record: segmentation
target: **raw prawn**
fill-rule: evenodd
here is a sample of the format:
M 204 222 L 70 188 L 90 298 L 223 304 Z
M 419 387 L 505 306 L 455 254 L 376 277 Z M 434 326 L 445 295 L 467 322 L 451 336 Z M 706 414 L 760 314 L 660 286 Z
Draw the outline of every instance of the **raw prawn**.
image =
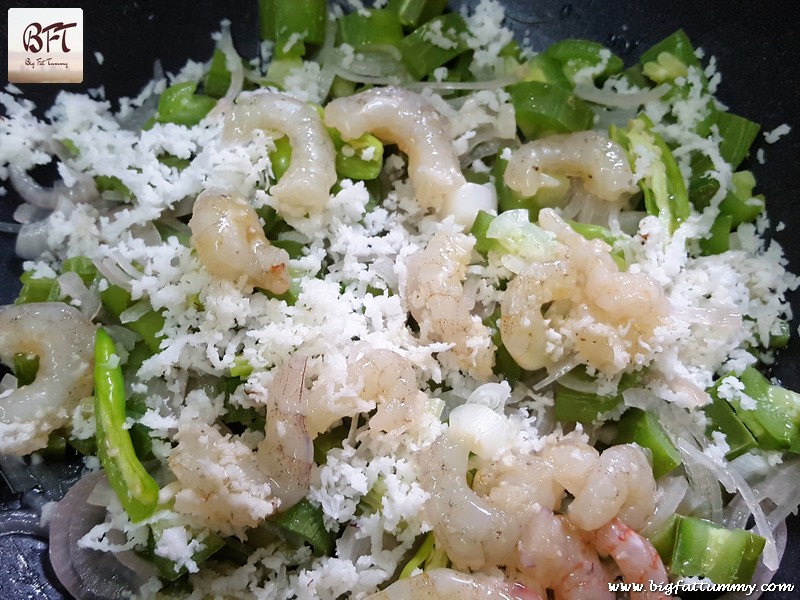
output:
M 301 217 L 307 214 L 318 212 L 327 205 L 331 188 L 336 181 L 334 146 L 320 117 L 312 106 L 288 95 L 266 91 L 242 94 L 226 119 L 223 140 L 240 140 L 256 129 L 274 130 L 287 135 L 292 151 L 291 161 L 288 169 L 277 183 L 270 188 L 270 195 L 275 199 L 277 211 L 286 216 Z
M 499 325 L 504 344 L 515 360 L 526 369 L 552 367 L 571 353 L 576 354 L 579 361 L 608 376 L 613 376 L 631 367 L 645 364 L 654 354 L 653 339 L 657 327 L 664 323 L 669 311 L 669 305 L 660 287 L 645 274 L 620 271 L 609 254 L 610 248 L 601 240 L 588 240 L 576 232 L 551 209 L 542 209 L 539 214 L 539 225 L 545 230 L 555 234 L 559 244 L 559 258 L 553 261 L 532 264 L 509 283 L 501 302 L 501 317 Z
M 466 276 L 466 268 L 472 251 L 472 239 L 464 234 L 442 231 L 433 237 L 426 248 L 410 257 L 407 264 L 408 277 L 406 291 L 409 310 L 420 326 L 434 340 L 453 344 L 452 351 L 459 366 L 477 378 L 485 379 L 491 376 L 494 357 L 494 348 L 489 330 L 476 315 L 471 314 L 471 307 L 465 296 L 462 283 Z
M 666 600 L 669 596 L 661 591 L 651 591 L 650 582 L 658 584 L 663 590 L 670 581 L 661 558 L 648 540 L 636 532 L 619 518 L 615 518 L 602 527 L 586 534 L 586 538 L 601 555 L 610 555 L 618 566 L 625 581 L 644 585 L 644 591 L 631 593 L 631 600 Z
M 38 355 L 39 365 L 35 380 L 28 385 L 21 386 L 0 398 L 0 452 L 22 456 L 47 446 L 49 433 L 67 423 L 73 410 L 82 399 L 91 395 L 93 388 L 93 352 L 95 326 L 75 308 L 62 302 L 10 305 L 0 308 L 0 360 L 7 365 L 12 365 L 15 353 Z
M 395 143 L 407 156 L 409 177 L 420 205 L 444 216 L 454 215 L 458 223 L 468 228 L 480 208 L 487 210 L 494 208 L 495 199 L 480 186 L 467 183 L 461 171 L 459 160 L 449 131 L 447 119 L 435 110 L 423 96 L 411 91 L 394 87 L 373 88 L 350 96 L 335 99 L 325 107 L 325 124 L 339 130 L 345 138 L 353 139 L 369 132 L 385 143 Z
M 253 207 L 240 197 L 215 190 L 207 190 L 199 195 L 194 205 L 192 217 L 189 223 L 192 233 L 193 244 L 203 265 L 214 277 L 235 281 L 242 279 L 251 287 L 261 287 L 277 295 L 288 291 L 290 281 L 288 271 L 289 254 L 283 249 L 270 245 Z
M 592 530 L 601 527 L 617 516 L 636 530 L 643 528 L 655 511 L 656 497 L 656 486 L 650 463 L 642 450 L 632 444 L 623 444 L 607 448 L 593 464 L 577 487 L 567 488 L 574 497 L 567 510 L 567 515 L 572 523 L 583 530 Z
M 420 469 L 419 481 L 422 488 L 430 494 L 423 511 L 426 521 L 432 526 L 437 542 L 441 545 L 456 568 L 477 570 L 489 565 L 507 564 L 515 558 L 522 522 L 495 505 L 491 498 L 480 496 L 467 485 L 466 477 L 470 448 L 467 444 L 444 435 L 436 439 L 427 450 L 419 454 L 417 458 Z
M 543 307 L 551 303 L 569 300 L 575 292 L 575 277 L 567 262 L 562 260 L 539 264 L 534 263 L 509 282 L 501 300 L 501 317 L 498 324 L 504 346 L 518 364 L 524 369 L 533 371 L 552 365 L 555 361 L 549 356 L 548 347 L 550 340 L 548 336 L 549 325 L 541 311 Z
M 289 508 L 305 496 L 308 490 L 313 459 L 313 447 L 300 412 L 304 383 L 305 357 L 294 357 L 277 371 L 268 392 L 267 403 L 266 437 L 255 453 L 245 444 L 219 432 L 212 425 L 192 422 L 181 424 L 177 436 L 178 443 L 169 458 L 169 464 L 178 481 L 175 497 L 175 510 L 192 515 L 210 528 L 226 535 L 237 534 L 257 525 L 267 516 Z
M 358 387 L 360 399 L 373 400 L 377 403 L 377 413 L 369 419 L 369 429 L 396 433 L 406 431 L 424 412 L 427 396 L 417 388 L 416 378 L 412 364 L 405 358 L 390 350 L 378 349 L 370 351 L 360 358 L 348 368 L 348 377 Z
M 461 600 L 542 600 L 540 595 L 520 584 L 477 573 L 469 574 L 443 568 L 430 570 L 408 578 L 399 580 L 380 592 L 368 596 L 366 600 L 450 600 L 454 598 Z
M 581 178 L 585 189 L 599 199 L 609 202 L 616 202 L 635 193 L 637 189 L 631 169 L 624 151 L 617 143 L 594 131 L 582 131 L 571 133 L 553 135 L 524 144 L 513 152 L 504 174 L 505 183 L 512 189 L 525 196 L 533 196 L 542 188 L 560 185 L 560 180 L 549 173 Z
M 538 586 L 542 589 L 553 589 L 555 600 L 612 600 L 616 597 L 608 588 L 609 577 L 596 551 L 582 538 L 581 533 L 565 516 L 555 514 L 550 510 L 544 507 L 535 512 L 529 520 L 519 546 L 519 558 L 520 580 L 528 587 Z

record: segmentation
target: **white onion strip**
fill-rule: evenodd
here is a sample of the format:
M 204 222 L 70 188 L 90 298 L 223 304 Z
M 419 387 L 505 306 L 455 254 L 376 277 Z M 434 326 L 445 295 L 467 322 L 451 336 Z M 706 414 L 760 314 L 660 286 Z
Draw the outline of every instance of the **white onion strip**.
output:
M 678 448 L 685 457 L 690 459 L 696 463 L 704 466 L 715 475 L 726 490 L 732 493 L 737 490 L 752 513 L 755 520 L 755 528 L 758 534 L 767 539 L 763 554 L 764 565 L 771 570 L 777 570 L 780 560 L 778 555 L 775 538 L 766 516 L 759 503 L 753 490 L 740 474 L 732 470 L 728 470 L 721 464 L 697 449 L 685 440 L 681 439 L 678 443 Z
M 574 94 L 578 97 L 586 101 L 605 106 L 633 109 L 637 108 L 649 102 L 656 101 L 666 94 L 671 88 L 669 84 L 664 83 L 652 89 L 636 91 L 637 92 L 618 92 L 610 90 L 598 88 L 592 85 L 584 84 L 577 84 L 574 90 Z

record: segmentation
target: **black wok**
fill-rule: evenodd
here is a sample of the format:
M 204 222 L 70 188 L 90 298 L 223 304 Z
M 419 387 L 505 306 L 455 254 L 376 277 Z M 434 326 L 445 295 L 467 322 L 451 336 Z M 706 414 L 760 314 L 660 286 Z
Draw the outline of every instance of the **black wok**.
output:
M 568 37 L 587 38 L 602 42 L 628 62 L 636 60 L 640 52 L 682 26 L 694 43 L 716 57 L 723 79 L 717 96 L 735 112 L 761 123 L 766 132 L 785 122 L 796 122 L 800 107 L 800 43 L 796 40 L 800 21 L 800 8 L 791 0 L 707 2 L 695 0 L 648 0 L 626 1 L 598 0 L 505 0 L 509 25 L 521 36 L 527 32 L 534 49 L 543 49 L 555 40 Z M 102 85 L 108 98 L 135 96 L 152 74 L 155 59 L 160 59 L 165 71 L 177 71 L 188 58 L 206 61 L 214 48 L 209 33 L 218 30 L 222 18 L 230 18 L 236 47 L 242 56 L 257 56 L 257 12 L 255 0 L 173 2 L 138 0 L 129 2 L 36 2 L 37 6 L 83 6 L 85 27 L 85 72 L 83 84 L 28 84 L 18 86 L 44 110 L 61 89 L 84 92 Z M 49 568 L 43 534 L 19 497 L 0 479 L 0 598 L 58 599 L 66 597 Z M 751 162 L 774 224 L 782 220 L 787 227 L 773 236 L 783 247 L 795 271 L 800 271 L 800 213 L 795 204 L 800 150 L 800 131 L 794 131 L 774 145 L 767 145 L 760 136 L 755 146 L 765 149 L 767 163 Z M 13 256 L 13 236 L 0 233 L 0 303 L 12 302 L 19 288 L 20 261 Z M 791 345 L 781 353 L 773 373 L 788 387 L 800 390 L 800 345 L 795 318 Z M 800 583 L 800 518 L 790 521 L 788 549 L 774 583 Z M 12 192 L 5 198 L 0 197 L 0 220 L 9 221 L 14 203 Z M 767 592 L 762 598 L 777 600 L 800 597 L 800 592 Z M 75 466 L 65 465 L 61 478 L 67 483 L 75 478 Z M 454 0 L 454 7 L 476 4 L 473 0 Z M 96 51 L 104 56 L 102 66 L 94 57 Z M 7 39 L 6 20 L 0 23 Z

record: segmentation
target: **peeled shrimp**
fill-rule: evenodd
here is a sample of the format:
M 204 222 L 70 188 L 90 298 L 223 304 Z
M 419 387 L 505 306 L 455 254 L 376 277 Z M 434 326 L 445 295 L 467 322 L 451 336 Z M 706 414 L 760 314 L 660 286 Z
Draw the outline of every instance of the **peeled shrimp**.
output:
M 513 518 L 522 522 L 528 520 L 530 512 L 542 507 L 555 511 L 559 509 L 565 496 L 565 490 L 579 487 L 598 458 L 599 452 L 587 444 L 573 441 L 544 446 L 542 451 L 535 455 L 518 454 L 504 457 L 500 460 L 479 467 L 474 474 L 472 488 L 477 493 L 488 498 L 498 507 Z
M 313 446 L 304 423 L 305 418 L 302 412 L 306 363 L 306 357 L 296 356 L 289 360 L 276 374 L 270 386 L 267 399 L 266 436 L 263 442 L 259 445 L 256 457 L 262 471 L 269 474 L 269 480 L 273 491 L 281 500 L 280 510 L 284 510 L 294 505 L 304 497 L 308 490 L 313 460 Z
M 369 421 L 369 429 L 394 433 L 402 433 L 414 423 L 425 410 L 426 395 L 418 389 L 413 366 L 408 360 L 391 350 L 377 349 L 367 353 L 348 368 L 348 376 L 359 388 L 359 396 L 364 400 L 374 400 L 377 404 L 377 412 Z
M 576 487 L 566 488 L 575 496 L 567 510 L 567 515 L 571 522 L 581 529 L 588 530 L 597 529 L 617 517 L 625 521 L 631 527 L 638 530 L 644 527 L 655 511 L 656 497 L 656 486 L 651 467 L 643 451 L 630 443 L 610 447 L 604 451 L 587 472 L 585 477 Z
M 542 600 L 541 596 L 519 584 L 480 574 L 467 574 L 443 568 L 430 570 L 409 578 L 399 580 L 380 592 L 368 596 L 366 600 L 449 600 L 457 598 L 459 600 Z
M 462 283 L 466 275 L 466 269 L 472 250 L 472 238 L 463 234 L 441 231 L 434 236 L 425 249 L 411 256 L 408 261 L 407 297 L 410 312 L 431 339 L 452 344 L 452 352 L 459 366 L 477 378 L 486 379 L 491 375 L 494 356 L 494 349 L 489 331 L 477 315 L 471 315 L 471 307 L 465 296 Z
M 307 103 L 281 93 L 264 91 L 240 96 L 238 102 L 227 116 L 223 140 L 240 140 L 255 129 L 274 130 L 287 135 L 292 151 L 291 161 L 288 169 L 277 183 L 268 191 L 276 202 L 276 208 L 282 215 L 302 217 L 308 213 L 318 212 L 328 204 L 330 188 L 336 183 L 335 152 L 331 139 L 320 117 L 314 108 Z
M 552 589 L 556 600 L 613 600 L 616 595 L 608 590 L 609 577 L 597 553 L 582 537 L 580 532 L 562 515 L 557 515 L 548 509 L 543 507 L 531 516 L 519 545 L 519 566 L 521 573 L 520 580 L 529 587 L 539 586 L 543 589 Z
M 290 280 L 288 273 L 289 254 L 283 249 L 271 246 L 264 233 L 255 210 L 241 197 L 227 194 L 214 190 L 206 190 L 197 197 L 189 225 L 192 231 L 192 240 L 201 262 L 208 271 L 217 278 L 235 281 L 242 279 L 250 286 L 263 288 L 277 295 L 288 291 Z
M 579 361 L 608 376 L 613 376 L 629 368 L 645 364 L 654 354 L 654 331 L 665 321 L 669 306 L 661 288 L 645 274 L 620 271 L 609 254 L 610 248 L 601 240 L 588 240 L 576 232 L 551 209 L 542 209 L 539 214 L 539 225 L 545 230 L 555 234 L 559 245 L 559 259 L 548 262 L 531 264 L 509 283 L 501 302 L 501 317 L 499 325 L 504 344 L 514 359 L 527 370 L 551 366 L 575 353 Z
M 325 124 L 339 130 L 345 138 L 354 139 L 368 132 L 385 142 L 396 144 L 408 157 L 408 173 L 419 204 L 445 216 L 453 214 L 461 225 L 470 226 L 478 209 L 491 209 L 494 199 L 481 193 L 481 186 L 467 183 L 461 171 L 459 160 L 449 131 L 447 119 L 436 111 L 424 97 L 414 92 L 394 87 L 371 89 L 351 96 L 335 99 L 325 107 Z M 471 205 L 471 210 L 464 211 L 464 203 Z
M 601 555 L 609 555 L 613 558 L 620 570 L 625 582 L 643 584 L 644 592 L 631 592 L 630 600 L 666 600 L 669 596 L 665 593 L 658 591 L 651 591 L 651 582 L 658 584 L 661 589 L 665 589 L 669 579 L 661 558 L 648 540 L 631 529 L 623 520 L 615 518 L 604 526 L 589 533 L 586 538 Z
M 35 379 L 31 384 L 17 388 L 0 398 L 0 452 L 21 456 L 45 447 L 50 433 L 68 422 L 74 409 L 80 400 L 91 395 L 93 388 L 93 351 L 95 331 L 93 324 L 76 309 L 66 304 L 54 302 L 11 305 L 0 308 L 0 360 L 7 365 L 12 365 L 15 353 L 34 354 L 39 357 L 39 368 Z
M 177 436 L 178 443 L 170 455 L 169 464 L 178 481 L 178 489 L 175 494 L 175 508 L 180 512 L 193 515 L 208 527 L 225 535 L 240 534 L 246 529 L 258 525 L 264 518 L 294 505 L 307 494 L 313 460 L 313 447 L 298 409 L 301 405 L 306 358 L 295 357 L 277 371 L 266 398 L 267 408 L 266 436 L 255 453 L 246 445 L 228 435 L 223 435 L 212 426 L 202 423 L 190 422 L 180 425 Z
M 418 455 L 420 486 L 431 495 L 424 506 L 424 518 L 432 526 L 437 542 L 441 545 L 456 568 L 477 570 L 489 565 L 507 564 L 514 559 L 522 525 L 522 519 L 515 518 L 494 504 L 491 498 L 480 496 L 467 485 L 466 476 L 470 449 L 467 444 L 444 435 L 436 439 L 426 451 Z
M 574 274 L 566 261 L 555 261 L 547 263 L 529 265 L 527 269 L 509 282 L 501 300 L 501 318 L 497 321 L 504 347 L 523 369 L 536 370 L 550 365 L 555 362 L 548 352 L 548 346 L 551 341 L 548 337 L 549 324 L 541 312 L 541 308 L 553 302 L 570 299 L 574 293 L 576 283 Z
M 632 172 L 624 151 L 617 143 L 594 131 L 583 131 L 572 133 L 553 135 L 527 143 L 514 151 L 508 162 L 504 177 L 506 184 L 512 189 L 525 196 L 534 196 L 542 187 L 560 186 L 560 180 L 549 173 L 581 178 L 585 189 L 602 200 L 614 202 L 631 195 L 637 191 Z

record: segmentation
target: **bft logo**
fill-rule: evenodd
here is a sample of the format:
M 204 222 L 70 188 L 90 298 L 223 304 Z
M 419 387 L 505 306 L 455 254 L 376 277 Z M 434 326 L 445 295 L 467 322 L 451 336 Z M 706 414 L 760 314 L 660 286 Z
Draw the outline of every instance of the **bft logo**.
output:
M 23 47 L 27 52 L 37 53 L 46 47 L 45 51 L 49 54 L 51 42 L 61 40 L 61 52 L 66 53 L 71 51 L 67 44 L 67 30 L 71 28 L 77 27 L 77 23 L 67 23 L 57 22 L 44 27 L 39 22 L 35 22 L 28 25 L 23 34 Z M 45 36 L 43 41 L 42 35 Z
M 79 8 L 10 8 L 8 12 L 8 80 L 13 83 L 79 83 L 83 81 L 83 10 Z

